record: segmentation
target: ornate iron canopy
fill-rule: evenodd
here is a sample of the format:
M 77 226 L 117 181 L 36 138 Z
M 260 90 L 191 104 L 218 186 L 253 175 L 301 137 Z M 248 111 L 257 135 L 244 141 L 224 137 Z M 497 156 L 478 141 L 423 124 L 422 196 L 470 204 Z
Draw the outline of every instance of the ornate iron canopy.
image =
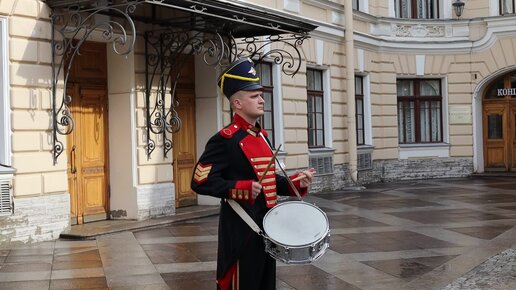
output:
M 65 148 L 57 136 L 71 134 L 74 125 L 73 118 L 68 107 L 72 99 L 67 93 L 66 87 L 71 66 L 75 57 L 80 54 L 80 47 L 92 34 L 100 32 L 105 41 L 111 43 L 115 52 L 122 55 L 130 53 L 134 47 L 136 31 L 136 24 L 153 28 L 143 32 L 145 41 L 146 81 L 145 95 L 146 99 L 146 150 L 148 159 L 157 145 L 151 136 L 157 134 L 162 135 L 164 156 L 172 149 L 171 133 L 181 130 L 181 122 L 175 109 L 178 104 L 175 89 L 179 74 L 172 75 L 173 72 L 179 72 L 184 60 L 181 56 L 187 54 L 202 55 L 206 64 L 214 66 L 225 66 L 238 56 L 248 56 L 259 62 L 265 59 L 281 65 L 285 74 L 295 75 L 301 66 L 301 56 L 298 48 L 316 26 L 286 17 L 251 8 L 233 2 L 216 0 L 45 0 L 52 9 L 51 20 L 52 24 L 53 78 L 52 86 L 53 102 L 53 154 L 55 163 Z M 64 79 L 62 97 L 58 97 L 57 90 L 60 77 Z

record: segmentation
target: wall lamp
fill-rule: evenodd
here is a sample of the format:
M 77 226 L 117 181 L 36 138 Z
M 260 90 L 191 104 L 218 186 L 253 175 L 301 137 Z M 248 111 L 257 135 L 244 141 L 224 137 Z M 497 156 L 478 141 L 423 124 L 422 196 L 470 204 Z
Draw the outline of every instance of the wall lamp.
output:
M 462 14 L 464 9 L 465 3 L 460 0 L 456 0 L 452 5 L 454 9 L 455 13 L 458 18 L 460 18 Z

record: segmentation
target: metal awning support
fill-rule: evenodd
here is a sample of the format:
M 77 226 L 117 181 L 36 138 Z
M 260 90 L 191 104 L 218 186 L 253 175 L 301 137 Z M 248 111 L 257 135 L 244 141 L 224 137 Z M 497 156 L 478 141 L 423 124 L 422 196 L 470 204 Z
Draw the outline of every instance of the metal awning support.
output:
M 81 2 L 93 2 L 91 1 L 68 1 L 69 6 L 59 11 L 53 10 L 51 17 L 52 31 L 51 39 L 52 55 L 52 121 L 53 161 L 55 166 L 58 158 L 64 149 L 63 143 L 58 139 L 58 135 L 68 135 L 73 131 L 74 125 L 73 117 L 68 106 L 72 100 L 67 91 L 67 83 L 74 58 L 80 54 L 80 48 L 93 32 L 100 32 L 106 42 L 111 42 L 116 53 L 122 55 L 130 54 L 134 47 L 136 31 L 134 23 L 129 14 L 134 12 L 140 1 L 130 1 L 115 5 L 101 5 L 91 8 L 82 9 Z M 95 19 L 107 13 L 118 16 L 117 21 L 110 18 L 99 21 Z M 58 98 L 57 89 L 60 77 L 63 76 L 62 98 Z M 46 1 L 49 6 L 53 2 L 66 2 L 64 1 Z
M 180 77 L 180 72 L 186 58 L 181 56 L 188 54 L 201 55 L 206 65 L 224 67 L 239 57 L 248 57 L 257 62 L 268 60 L 281 65 L 284 74 L 293 76 L 299 71 L 301 64 L 301 58 L 299 47 L 308 36 L 304 34 L 287 36 L 276 35 L 263 38 L 255 37 L 249 37 L 237 40 L 230 34 L 216 31 L 200 31 L 176 29 L 170 28 L 166 30 L 158 31 L 149 31 L 144 34 L 145 41 L 146 69 L 146 118 L 147 122 L 146 133 L 146 152 L 148 160 L 157 145 L 151 134 L 161 135 L 163 142 L 163 156 L 166 157 L 173 145 L 170 135 L 181 129 L 181 121 L 176 110 L 180 100 L 176 97 L 176 84 Z
M 152 137 L 155 133 L 163 137 L 163 151 L 165 158 L 172 147 L 171 134 L 181 129 L 181 122 L 176 111 L 179 101 L 176 96 L 176 84 L 185 58 L 180 57 L 185 54 L 202 55 L 206 64 L 216 67 L 224 67 L 238 57 L 248 56 L 257 62 L 267 60 L 281 65 L 284 73 L 293 76 L 300 70 L 301 58 L 299 48 L 315 26 L 283 16 L 272 14 L 235 3 L 221 0 L 45 0 L 52 9 L 52 58 L 53 76 L 52 84 L 53 112 L 53 156 L 55 164 L 64 147 L 57 135 L 68 135 L 73 131 L 74 122 L 68 106 L 72 102 L 66 88 L 70 70 L 75 56 L 79 55 L 81 46 L 91 34 L 101 32 L 105 41 L 113 43 L 113 50 L 120 55 L 129 54 L 134 48 L 136 29 L 135 23 L 152 24 L 152 29 L 144 33 L 146 69 L 146 152 L 149 159 L 157 144 Z M 62 98 L 58 98 L 57 86 L 61 75 L 64 79 Z

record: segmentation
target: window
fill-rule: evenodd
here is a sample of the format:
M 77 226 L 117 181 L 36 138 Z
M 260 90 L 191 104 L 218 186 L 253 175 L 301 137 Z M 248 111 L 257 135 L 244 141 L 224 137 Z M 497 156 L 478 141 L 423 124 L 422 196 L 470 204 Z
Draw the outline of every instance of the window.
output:
M 260 83 L 263 88 L 263 97 L 265 101 L 264 115 L 258 119 L 263 129 L 267 131 L 269 139 L 274 147 L 276 147 L 275 139 L 274 120 L 274 110 L 273 87 L 273 83 L 272 64 L 264 62 L 256 65 L 257 74 L 260 78 Z
M 515 0 L 499 0 L 500 14 L 501 15 L 508 14 L 512 14 L 516 13 L 515 10 Z
M 273 86 L 273 67 L 271 63 L 264 62 L 262 63 L 258 63 L 254 66 L 257 72 L 257 75 L 260 79 L 260 83 L 263 87 L 262 96 L 265 102 L 264 115 L 259 118 L 258 121 L 263 129 L 267 132 L 269 141 L 271 141 L 273 148 L 276 148 L 277 136 L 275 130 L 275 116 L 278 112 L 275 112 L 275 108 L 279 100 L 277 100 L 273 97 L 275 90 Z M 233 118 L 233 111 L 234 110 L 230 109 L 231 118 Z
M 10 145 L 11 140 L 10 131 L 10 109 L 8 85 L 9 84 L 8 73 L 8 64 L 7 45 L 8 41 L 7 18 L 0 18 L 0 164 L 7 165 L 11 165 L 10 155 L 11 153 Z
M 357 145 L 365 145 L 365 132 L 364 109 L 364 101 L 363 80 L 363 76 L 355 76 L 355 91 L 356 113 L 356 127 L 357 141 Z
M 360 0 L 353 0 L 352 5 L 353 9 L 356 10 L 360 10 Z
M 325 147 L 324 124 L 324 101 L 323 78 L 323 74 L 321 70 L 307 69 L 307 96 L 308 140 L 308 144 L 309 148 Z
M 439 0 L 394 0 L 395 4 L 396 14 L 398 18 L 426 19 L 435 19 L 439 18 Z
M 398 122 L 398 136 L 400 144 L 429 143 L 438 143 L 443 142 L 442 123 L 442 106 L 441 81 L 438 79 L 397 79 L 397 86 Z

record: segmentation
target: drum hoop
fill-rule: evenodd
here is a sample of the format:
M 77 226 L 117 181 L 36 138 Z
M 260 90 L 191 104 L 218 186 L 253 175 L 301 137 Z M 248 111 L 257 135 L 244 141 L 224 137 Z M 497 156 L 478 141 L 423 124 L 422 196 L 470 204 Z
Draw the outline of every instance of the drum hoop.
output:
M 329 226 L 329 221 L 327 216 L 325 212 L 320 209 L 320 208 L 313 204 L 302 201 L 288 201 L 280 203 L 266 213 L 263 220 L 264 228 L 264 238 L 275 243 L 276 244 L 290 248 L 304 248 L 309 245 L 316 244 L 326 239 L 330 231 Z M 268 235 L 265 229 L 265 222 L 271 212 L 275 209 L 287 204 L 293 204 L 291 203 L 301 204 L 310 206 L 314 208 L 323 214 L 324 218 L 325 218 L 326 224 L 325 234 L 320 238 L 310 243 L 295 246 L 282 243 L 278 241 L 277 241 Z

